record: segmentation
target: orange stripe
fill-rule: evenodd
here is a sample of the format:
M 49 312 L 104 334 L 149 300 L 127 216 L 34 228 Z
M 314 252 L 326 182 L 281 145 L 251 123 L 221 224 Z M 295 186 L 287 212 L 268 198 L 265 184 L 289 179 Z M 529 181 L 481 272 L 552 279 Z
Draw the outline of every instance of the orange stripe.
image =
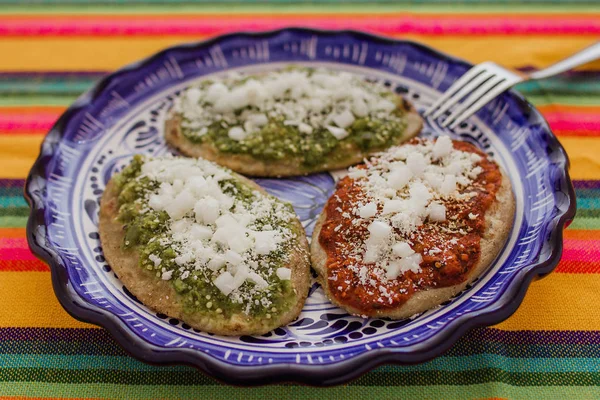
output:
M 34 116 L 41 113 L 50 114 L 56 114 L 57 116 L 63 113 L 67 108 L 63 106 L 6 106 L 0 108 L 0 115 L 21 115 Z
M 25 228 L 0 228 L 0 239 L 3 238 L 25 238 L 26 236 L 26 232 Z
M 171 45 L 207 38 L 207 35 L 187 35 L 137 36 L 133 35 L 126 38 L 102 36 L 96 37 L 58 37 L 54 36 L 44 37 L 32 36 L 25 40 L 21 37 L 3 37 L 0 41 L 0 54 L 10 54 L 10 57 L 0 57 L 0 71 L 63 71 L 92 71 L 113 70 L 131 62 L 150 55 Z M 597 41 L 598 35 L 584 34 L 575 36 L 507 35 L 430 35 L 398 34 L 391 37 L 416 40 L 461 58 L 469 59 L 471 62 L 494 61 L 510 67 L 544 67 Z M 600 69 L 600 63 L 591 63 L 584 69 Z M 68 53 L 69 57 L 56 56 Z
M 57 117 L 65 111 L 67 107 L 61 106 L 4 106 L 0 108 L 0 115 L 33 115 L 40 113 L 48 114 L 52 113 L 57 115 Z M 536 108 L 542 113 L 567 113 L 578 114 L 588 116 L 596 116 L 600 114 L 600 106 L 582 106 L 562 104 L 548 104 L 539 106 Z
M 584 240 L 596 241 L 600 241 L 600 230 L 586 230 L 566 229 L 563 233 L 565 239 Z
M 10 127 L 10 129 L 0 129 L 0 136 L 4 135 L 17 136 L 41 135 L 46 135 L 51 127 L 45 128 L 39 128 L 31 127 L 33 128 Z
M 536 108 L 543 113 L 555 113 L 559 112 L 570 113 L 576 113 L 586 115 L 600 115 L 600 106 L 583 106 L 563 104 L 547 104 L 545 105 L 541 105 Z

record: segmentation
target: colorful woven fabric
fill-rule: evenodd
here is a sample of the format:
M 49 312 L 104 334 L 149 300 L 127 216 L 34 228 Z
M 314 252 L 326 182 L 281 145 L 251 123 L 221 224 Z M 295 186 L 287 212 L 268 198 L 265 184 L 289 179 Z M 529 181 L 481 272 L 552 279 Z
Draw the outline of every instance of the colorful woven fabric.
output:
M 430 0 L 371 2 L 321 0 L 317 2 L 236 0 L 221 4 L 202 1 L 172 0 L 164 3 L 152 0 L 49 0 L 27 3 L 16 0 L 0 0 L 0 300 L 0 398 L 235 398 L 353 399 L 368 398 L 600 398 L 600 62 L 592 63 L 581 70 L 552 79 L 520 85 L 518 89 L 541 110 L 569 154 L 577 197 L 578 215 L 565 234 L 563 258 L 553 274 L 532 285 L 520 309 L 500 325 L 471 331 L 440 358 L 418 366 L 383 366 L 344 386 L 322 389 L 289 385 L 243 388 L 226 386 L 189 367 L 153 367 L 129 357 L 103 329 L 76 321 L 61 308 L 53 294 L 48 267 L 30 254 L 24 234 L 28 210 L 21 191 L 45 133 L 72 100 L 106 73 L 170 45 L 239 30 L 266 30 L 289 25 L 358 29 L 399 38 L 412 38 L 473 62 L 492 60 L 510 67 L 528 69 L 543 67 L 600 39 L 600 5 L 587 2 L 470 0 L 452 3 Z

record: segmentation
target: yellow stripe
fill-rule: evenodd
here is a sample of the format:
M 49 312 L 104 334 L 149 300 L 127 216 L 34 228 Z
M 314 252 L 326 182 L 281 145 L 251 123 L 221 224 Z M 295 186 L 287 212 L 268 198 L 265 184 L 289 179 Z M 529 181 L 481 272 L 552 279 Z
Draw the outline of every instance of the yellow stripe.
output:
M 13 136 L 5 135 L 0 135 L 0 178 L 25 178 L 39 152 L 40 144 L 45 135 L 17 135 Z M 569 156 L 571 164 L 570 172 L 572 179 L 600 179 L 600 162 L 597 161 L 597 154 L 600 147 L 600 137 L 561 137 L 560 140 L 567 152 Z
M 0 135 L 0 178 L 25 178 L 39 152 L 40 144 L 45 135 L 18 135 L 14 136 L 4 135 Z M 571 166 L 570 171 L 572 179 L 600 179 L 600 162 L 597 161 L 597 154 L 600 147 L 600 137 L 562 137 L 560 140 L 569 155 Z
M 49 273 L 39 272 L 0 272 L 0 291 L 3 303 L 0 309 L 0 327 L 37 327 L 60 328 L 88 328 L 94 326 L 77 321 L 65 312 L 58 302 L 54 294 Z
M 567 152 L 571 163 L 570 174 L 572 179 L 586 180 L 596 180 L 600 179 L 600 162 L 598 159 L 598 154 L 600 150 L 600 137 L 560 137 L 560 141 Z M 600 320 L 599 325 L 600 328 Z
M 514 315 L 505 321 L 497 325 L 496 328 L 507 330 L 596 330 L 600 329 L 600 302 L 600 275 L 592 274 L 552 274 L 542 280 L 532 283 L 522 304 Z
M 163 48 L 180 43 L 201 40 L 204 36 L 168 36 L 164 37 L 148 36 L 128 37 L 71 37 L 67 38 L 53 37 L 42 38 L 32 37 L 27 39 L 6 37 L 0 41 L 0 54 L 9 56 L 0 57 L 0 71 L 17 71 L 112 70 L 150 55 Z M 545 66 L 583 48 L 598 39 L 594 35 L 562 36 L 558 35 L 542 36 L 515 35 L 505 36 L 482 36 L 402 35 L 398 38 L 407 38 L 417 40 L 443 51 L 474 62 L 495 61 L 507 66 Z
M 41 142 L 45 135 L 0 135 L 0 178 L 25 178 L 39 153 Z
M 511 318 L 495 327 L 506 330 L 596 330 L 600 328 L 600 307 L 594 306 L 600 303 L 600 275 L 568 274 L 555 274 L 532 284 L 523 303 L 517 312 Z M 66 314 L 56 300 L 52 288 L 49 274 L 41 272 L 0 272 L 0 290 L 4 302 L 0 310 L 0 327 L 45 327 L 66 328 L 91 326 L 77 321 Z M 37 295 L 23 295 L 28 293 Z

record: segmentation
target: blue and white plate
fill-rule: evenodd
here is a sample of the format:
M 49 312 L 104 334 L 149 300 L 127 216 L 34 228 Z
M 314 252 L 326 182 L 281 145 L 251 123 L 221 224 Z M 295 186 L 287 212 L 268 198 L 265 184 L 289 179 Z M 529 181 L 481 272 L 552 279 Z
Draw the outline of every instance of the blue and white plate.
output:
M 183 363 L 193 365 L 229 383 L 255 384 L 287 380 L 324 385 L 345 382 L 382 363 L 419 363 L 441 354 L 470 328 L 499 322 L 515 312 L 533 278 L 551 272 L 562 252 L 562 229 L 575 213 L 575 197 L 567 172 L 568 158 L 541 115 L 517 93 L 511 91 L 498 98 L 453 132 L 440 128 L 436 122 L 428 120 L 422 136 L 435 136 L 441 133 L 472 142 L 494 157 L 511 178 L 517 205 L 514 228 L 505 248 L 491 268 L 464 292 L 438 308 L 402 321 L 352 317 L 330 304 L 316 283 L 298 320 L 263 336 L 222 337 L 196 331 L 179 321 L 149 310 L 128 292 L 105 261 L 97 229 L 99 199 L 110 176 L 128 162 L 133 153 L 160 155 L 170 151 L 163 140 L 163 121 L 175 96 L 190 83 L 233 70 L 248 72 L 267 71 L 291 64 L 318 66 L 354 72 L 384 82 L 423 110 L 471 66 L 414 42 L 391 40 L 356 32 L 329 32 L 304 29 L 286 29 L 272 32 L 231 34 L 205 42 L 173 47 L 109 75 L 80 97 L 61 117 L 46 138 L 25 186 L 31 212 L 26 232 L 33 252 L 51 265 L 55 293 L 65 309 L 76 318 L 105 327 L 133 355 L 151 363 Z M 291 179 L 257 179 L 258 183 L 277 197 L 292 202 L 310 236 L 315 220 L 334 187 L 334 174 L 323 173 Z

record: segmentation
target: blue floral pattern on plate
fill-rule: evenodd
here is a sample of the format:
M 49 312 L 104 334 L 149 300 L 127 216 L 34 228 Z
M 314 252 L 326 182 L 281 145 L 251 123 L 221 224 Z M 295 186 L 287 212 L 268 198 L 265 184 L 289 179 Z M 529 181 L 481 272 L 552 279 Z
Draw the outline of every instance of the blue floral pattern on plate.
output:
M 421 136 L 448 135 L 475 143 L 498 161 L 511 178 L 518 206 L 513 231 L 504 250 L 486 274 L 459 295 L 438 308 L 402 321 L 355 318 L 332 305 L 315 282 L 301 315 L 295 322 L 262 336 L 222 337 L 196 331 L 178 320 L 150 311 L 125 289 L 103 257 L 97 230 L 98 201 L 110 176 L 124 166 L 135 152 L 158 156 L 169 152 L 162 137 L 164 116 L 181 89 L 193 81 L 234 69 L 248 72 L 265 71 L 289 64 L 319 65 L 361 74 L 370 79 L 380 80 L 409 99 L 420 111 L 469 68 L 468 64 L 411 42 L 390 40 L 356 32 L 327 32 L 305 29 L 286 29 L 267 33 L 226 35 L 203 43 L 173 47 L 106 77 L 94 88 L 80 97 L 61 117 L 43 143 L 41 153 L 28 178 L 25 192 L 32 209 L 28 225 L 28 240 L 33 251 L 51 265 L 55 291 L 62 305 L 75 317 L 104 326 L 136 357 L 153 363 L 188 363 L 231 383 L 253 384 L 289 380 L 326 385 L 344 382 L 383 362 L 411 363 L 424 361 L 444 352 L 462 333 L 475 326 L 497 323 L 515 311 L 532 279 L 551 272 L 561 255 L 563 226 L 575 215 L 574 193 L 568 176 L 566 155 L 538 112 L 516 92 L 506 92 L 453 132 L 440 128 L 436 122 L 428 119 Z M 321 208 L 334 189 L 336 174 L 323 173 L 287 179 L 256 179 L 258 183 L 275 196 L 292 203 L 310 237 Z

